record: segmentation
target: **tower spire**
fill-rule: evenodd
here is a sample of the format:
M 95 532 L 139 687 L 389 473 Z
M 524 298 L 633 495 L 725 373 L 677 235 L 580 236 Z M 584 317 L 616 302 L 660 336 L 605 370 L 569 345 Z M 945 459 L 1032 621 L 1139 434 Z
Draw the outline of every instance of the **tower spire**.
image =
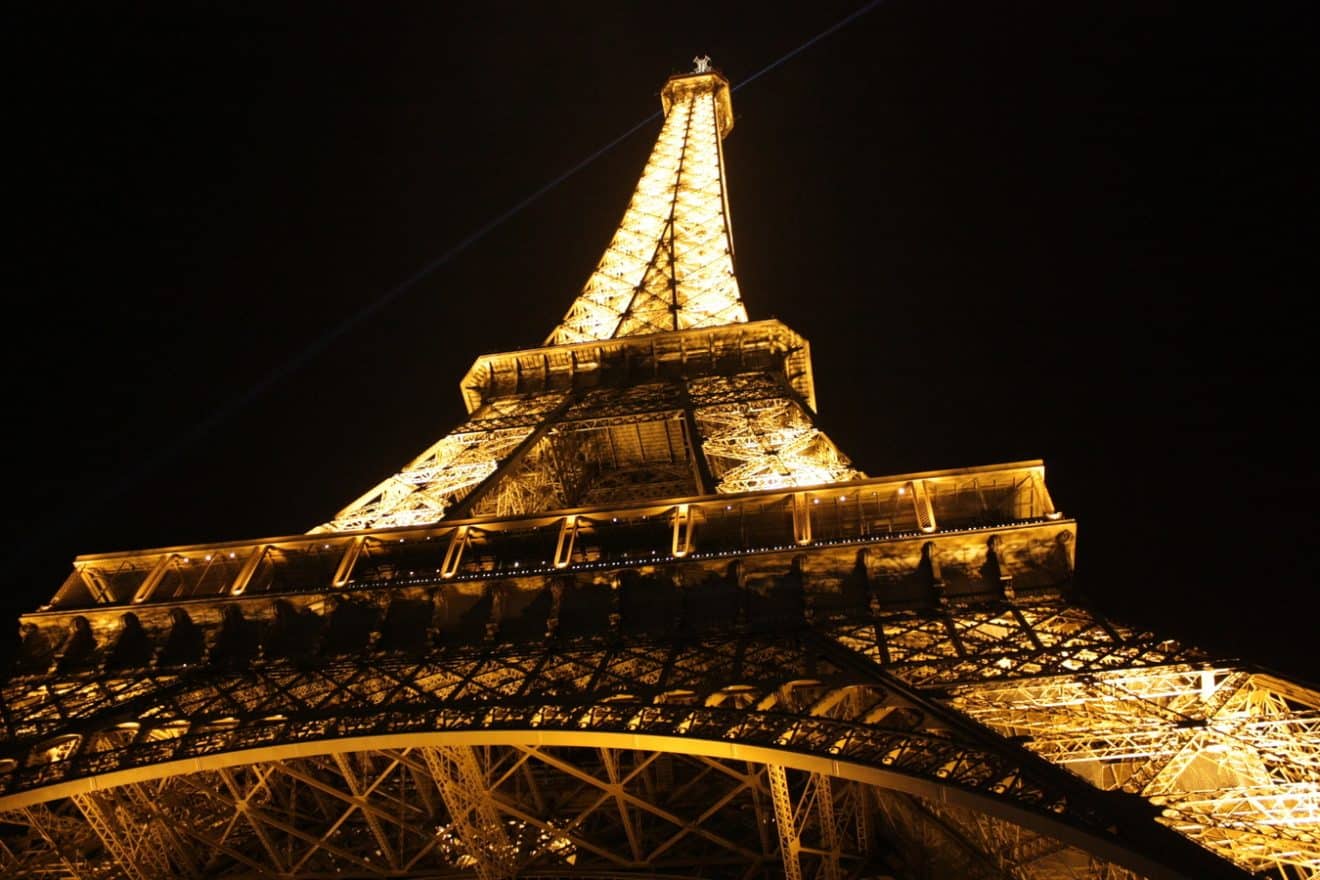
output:
M 729 82 L 702 56 L 694 60 L 699 72 L 670 77 L 660 93 L 666 121 L 616 234 L 576 301 L 541 349 L 481 356 L 460 384 L 471 416 L 444 438 L 313 531 L 332 532 L 417 525 L 477 515 L 508 516 L 588 506 L 627 497 L 684 497 L 836 483 L 862 476 L 816 425 L 808 343 L 778 321 L 748 322 L 735 275 L 720 141 L 733 125 Z
M 707 55 L 694 60 L 699 72 L 670 77 L 660 94 L 666 119 L 617 232 L 568 313 L 546 340 L 548 346 L 747 322 L 736 278 L 721 141 L 734 126 L 729 83 L 721 74 L 710 69 Z

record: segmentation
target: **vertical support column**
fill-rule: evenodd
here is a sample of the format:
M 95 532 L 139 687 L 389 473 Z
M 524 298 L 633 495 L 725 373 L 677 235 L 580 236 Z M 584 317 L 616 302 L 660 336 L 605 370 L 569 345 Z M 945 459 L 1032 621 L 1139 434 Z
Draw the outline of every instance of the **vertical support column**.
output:
M 869 855 L 872 847 L 872 803 L 864 784 L 856 781 L 849 783 L 854 801 L 854 814 L 857 851 L 864 855 Z
M 694 518 L 689 504 L 679 504 L 675 509 L 673 524 L 673 533 L 671 553 L 676 558 L 686 557 L 692 551 Z
M 761 784 L 760 776 L 761 768 L 748 761 L 744 766 L 748 777 L 756 777 L 756 783 L 749 787 L 755 818 L 759 841 L 763 855 L 769 857 L 774 854 L 773 843 L 770 838 L 769 829 L 773 821 L 766 811 L 768 806 L 765 802 L 766 785 Z
M 161 880 L 174 876 L 160 842 L 151 830 L 154 823 L 143 821 L 138 817 L 121 815 L 125 808 L 115 803 L 111 794 L 97 792 L 71 795 L 71 800 L 79 809 L 122 871 L 136 880 Z
M 561 522 L 553 562 L 555 568 L 566 568 L 571 562 L 573 549 L 578 531 L 577 515 L 569 514 Z
M 788 786 L 785 767 L 767 763 L 766 768 L 780 842 L 780 848 L 785 880 L 803 880 L 799 855 L 801 848 L 800 837 L 796 825 L 791 797 Z
M 948 600 L 945 594 L 947 585 L 943 577 L 937 547 L 934 541 L 926 541 L 922 547 L 922 562 L 926 570 L 930 589 L 935 602 L 941 606 L 947 606 Z
M 698 427 L 687 383 L 683 381 L 680 385 L 683 404 L 683 415 L 684 437 L 691 460 L 693 476 L 696 483 L 696 494 L 705 495 L 713 493 L 717 484 L 704 451 L 701 434 Z
M 439 746 L 420 749 L 467 851 L 476 862 L 475 868 L 481 880 L 500 880 L 513 877 L 516 869 L 515 851 L 502 826 L 481 772 L 477 758 L 470 746 Z
M 794 538 L 795 542 L 800 545 L 810 544 L 812 540 L 811 505 L 808 493 L 799 492 L 792 495 L 792 511 Z
M 821 840 L 823 852 L 823 866 L 824 880 L 841 880 L 840 869 L 840 846 L 836 822 L 831 781 L 828 775 L 816 773 L 813 777 L 816 787 L 816 803 L 821 829 Z
M 1010 600 L 1015 598 L 1015 592 L 1011 571 L 1005 559 L 1002 538 L 996 534 L 990 536 L 987 543 L 987 561 L 990 565 L 996 578 L 1003 597 Z

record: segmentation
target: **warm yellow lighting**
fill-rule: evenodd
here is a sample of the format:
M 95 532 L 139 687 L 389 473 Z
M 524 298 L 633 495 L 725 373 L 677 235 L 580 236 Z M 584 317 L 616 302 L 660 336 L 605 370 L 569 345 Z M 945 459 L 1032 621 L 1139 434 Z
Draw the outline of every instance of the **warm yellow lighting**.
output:
M 732 123 L 728 83 L 716 73 L 675 78 L 665 89 L 666 120 L 649 160 L 613 240 L 564 319 L 547 340 L 547 344 L 564 344 L 748 321 L 735 276 L 720 140 Z
M 673 77 L 663 91 L 666 120 L 615 236 L 561 324 L 547 338 L 550 346 L 747 323 L 735 273 L 721 141 L 733 124 L 728 81 L 715 72 Z M 514 477 L 498 471 L 564 399 L 562 393 L 495 397 L 474 412 L 468 421 L 394 475 L 377 485 L 312 532 L 346 531 L 432 524 L 443 519 L 478 487 L 500 479 L 501 492 L 495 513 L 522 513 L 565 506 L 553 475 L 528 469 Z M 829 484 L 862 477 L 814 424 L 799 402 L 781 390 L 749 401 L 735 400 L 742 379 L 726 380 L 735 395 L 702 406 L 694 412 L 702 436 L 701 447 L 717 480 L 714 491 L 729 493 Z M 579 369 L 592 369 L 589 359 Z
M 699 405 L 694 414 L 703 439 L 702 449 L 719 481 L 716 491 L 730 493 L 818 485 L 848 481 L 862 476 L 807 416 L 800 406 L 786 396 L 764 397 L 765 391 L 755 386 L 755 379 L 713 377 L 693 380 L 688 384 L 696 401 L 725 401 L 741 392 L 754 399 Z
M 1320 719 L 1320 695 L 1289 684 L 1281 694 L 1271 678 L 1230 669 L 1158 668 L 1117 670 L 1086 677 L 1059 677 L 966 687 L 955 696 L 953 706 L 1002 733 L 1022 738 L 1030 749 L 1102 787 L 1136 793 L 1163 809 L 1161 821 L 1254 873 L 1289 865 L 1288 877 L 1313 877 L 1309 869 L 1320 864 L 1320 838 L 1271 830 L 1292 827 L 1314 829 L 1320 817 Z
M 540 419 L 563 401 L 564 395 L 552 392 L 530 399 L 522 398 L 493 400 L 474 412 L 467 422 L 436 443 L 398 473 L 376 486 L 337 514 L 337 518 L 311 531 L 343 531 L 429 524 L 442 520 L 448 509 L 496 471 L 501 461 L 532 433 Z

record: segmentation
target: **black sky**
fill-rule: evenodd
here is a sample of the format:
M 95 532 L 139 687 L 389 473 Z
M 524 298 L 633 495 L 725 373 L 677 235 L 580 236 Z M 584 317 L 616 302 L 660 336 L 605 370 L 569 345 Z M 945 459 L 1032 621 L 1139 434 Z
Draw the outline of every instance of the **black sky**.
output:
M 9 618 L 48 599 L 77 554 L 302 533 L 396 469 L 461 420 L 458 380 L 477 354 L 537 345 L 564 313 L 610 238 L 660 125 L 658 118 L 401 292 L 400 283 L 658 109 L 659 87 L 703 52 L 737 84 L 867 4 L 853 0 L 819 0 L 770 13 L 766 3 L 41 3 L 7 11 L 10 248 L 5 347 L 9 472 L 3 606 Z M 1098 605 L 1134 623 L 1319 681 L 1314 615 L 1317 483 L 1309 422 L 1315 405 L 1309 252 L 1315 247 L 1314 26 L 1302 3 L 1260 9 L 1154 2 L 925 2 L 888 0 L 736 91 L 736 128 L 725 144 L 738 273 L 752 319 L 778 317 L 812 341 L 821 426 L 870 476 L 1042 458 L 1057 506 L 1078 520 L 1079 581 Z

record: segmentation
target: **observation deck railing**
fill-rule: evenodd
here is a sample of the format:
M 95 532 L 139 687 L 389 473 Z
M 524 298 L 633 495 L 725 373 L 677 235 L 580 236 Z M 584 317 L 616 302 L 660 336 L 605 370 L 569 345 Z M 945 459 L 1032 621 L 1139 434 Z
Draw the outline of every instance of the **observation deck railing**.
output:
M 154 603 L 243 595 L 364 588 L 562 572 L 784 550 L 815 545 L 872 541 L 1059 519 L 1045 486 L 1043 464 L 1031 462 L 857 480 L 844 483 L 554 511 L 516 518 L 481 517 L 414 527 L 305 535 L 80 556 L 47 610 Z

